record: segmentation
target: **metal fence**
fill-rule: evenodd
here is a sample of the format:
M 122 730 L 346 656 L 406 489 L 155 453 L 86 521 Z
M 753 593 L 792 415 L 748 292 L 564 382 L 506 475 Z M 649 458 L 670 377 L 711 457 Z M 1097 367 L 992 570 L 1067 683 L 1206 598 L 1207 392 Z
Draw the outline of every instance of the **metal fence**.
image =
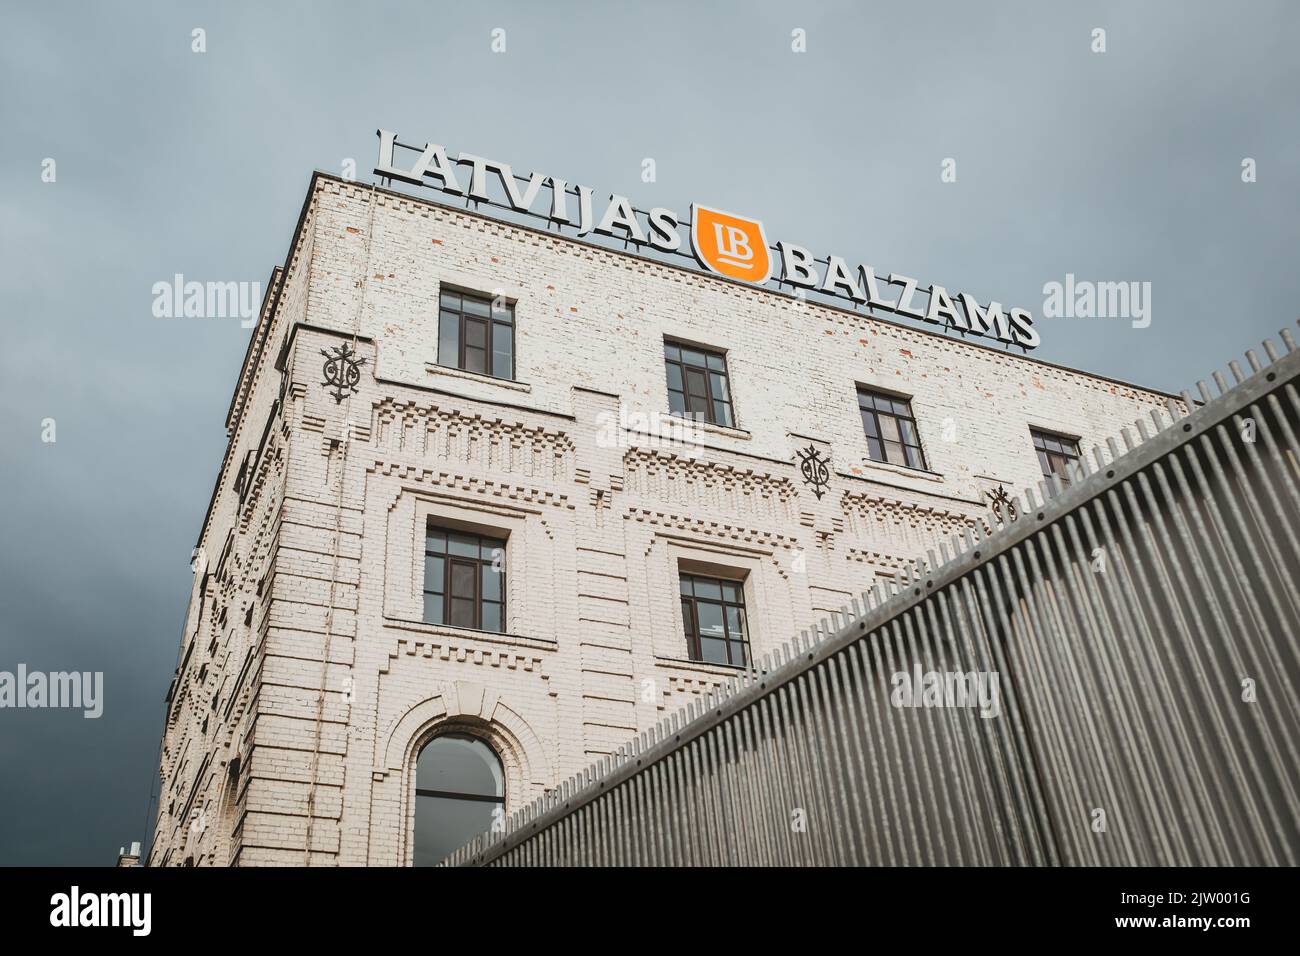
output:
M 1264 361 L 1247 352 L 1248 372 L 1231 363 L 1232 386 L 1216 372 L 1214 396 L 1206 385 L 1109 442 L 1109 454 L 1081 463 L 1068 486 L 1051 483 L 990 520 L 991 526 L 932 552 L 889 593 L 878 589 L 761 665 L 656 727 L 449 857 L 447 865 L 1296 865 L 1300 850 L 1297 774 L 1300 503 L 1296 432 L 1300 418 L 1300 355 L 1288 330 L 1281 350 L 1266 341 Z

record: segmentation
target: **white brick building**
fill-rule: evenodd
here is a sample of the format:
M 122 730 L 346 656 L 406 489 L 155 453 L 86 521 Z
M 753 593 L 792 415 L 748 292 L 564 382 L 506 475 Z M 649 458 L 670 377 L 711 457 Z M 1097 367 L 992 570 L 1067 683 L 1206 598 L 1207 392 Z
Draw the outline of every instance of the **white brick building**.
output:
M 991 348 L 456 209 L 316 174 L 284 266 L 275 272 L 227 417 L 229 443 L 202 533 L 180 667 L 170 692 L 151 865 L 407 865 L 502 805 L 509 813 L 726 678 L 731 654 L 759 659 L 948 536 L 987 518 L 994 489 L 1018 493 L 1042 480 L 1042 462 L 1112 435 L 1167 397 Z M 483 741 L 500 760 L 501 782 L 484 781 L 477 801 L 447 795 L 482 768 L 465 736 Z M 676 444 L 652 432 L 683 423 L 667 415 L 675 404 L 710 416 Z M 417 797 L 416 757 L 433 737 L 461 734 L 422 774 Z M 354 388 L 322 367 L 345 348 L 361 359 Z M 1030 429 L 1068 440 L 1038 453 Z M 899 444 L 868 443 L 866 420 L 882 438 Z M 692 387 L 670 397 L 680 373 Z

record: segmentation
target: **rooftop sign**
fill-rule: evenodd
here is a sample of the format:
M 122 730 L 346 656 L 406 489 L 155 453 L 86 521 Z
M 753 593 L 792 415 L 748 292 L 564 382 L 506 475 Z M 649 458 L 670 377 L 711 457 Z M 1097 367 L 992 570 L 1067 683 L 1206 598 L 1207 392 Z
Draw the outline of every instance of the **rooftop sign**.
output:
M 982 306 L 974 296 L 935 284 L 923 288 L 916 279 L 896 273 L 878 274 L 870 264 L 851 267 L 846 259 L 832 254 L 821 256 L 804 247 L 781 241 L 770 247 L 761 221 L 693 203 L 689 221 L 664 206 L 640 211 L 627 197 L 615 194 L 597 204 L 594 189 L 536 172 L 525 177 L 515 174 L 509 164 L 462 152 L 453 161 L 442 145 L 427 143 L 421 148 L 399 143 L 394 132 L 379 129 L 379 155 L 373 174 L 382 178 L 438 189 L 476 203 L 486 203 L 541 218 L 557 228 L 572 227 L 578 236 L 592 234 L 617 239 L 646 251 L 686 257 L 683 227 L 688 231 L 690 253 L 703 269 L 723 277 L 758 286 L 788 288 L 800 295 L 814 293 L 874 312 L 886 312 L 942 327 L 946 331 L 988 338 L 1028 350 L 1041 344 L 1031 313 L 1023 308 L 1004 309 L 998 301 Z M 399 166 L 395 152 L 405 150 L 413 163 Z M 545 211 L 536 209 L 545 188 Z

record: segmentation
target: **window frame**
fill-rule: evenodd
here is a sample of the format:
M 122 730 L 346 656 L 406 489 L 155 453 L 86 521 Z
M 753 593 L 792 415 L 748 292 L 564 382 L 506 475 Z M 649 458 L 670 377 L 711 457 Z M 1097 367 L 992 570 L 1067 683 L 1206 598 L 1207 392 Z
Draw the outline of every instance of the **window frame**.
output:
M 1066 433 L 1056 432 L 1030 425 L 1029 429 L 1031 438 L 1031 445 L 1036 453 L 1044 479 L 1056 475 L 1061 482 L 1068 485 L 1072 480 L 1068 471 L 1068 465 L 1081 461 L 1080 439 Z M 1058 459 L 1062 462 L 1064 471 L 1050 470 L 1053 459 Z M 1048 442 L 1055 442 L 1059 449 L 1049 449 L 1043 446 Z M 1067 447 L 1073 447 L 1073 456 L 1067 451 Z
M 710 574 L 679 570 L 679 595 L 682 612 L 682 623 L 686 638 L 688 659 L 695 663 L 744 669 L 751 666 L 753 657 L 750 639 L 750 631 L 743 579 L 719 577 Z M 727 657 L 725 663 L 703 659 L 698 608 L 699 603 L 715 604 L 722 609 L 723 639 Z M 742 633 L 739 639 L 731 637 L 727 608 L 739 609 Z M 718 585 L 720 598 L 700 597 L 696 592 L 696 581 Z M 745 659 L 737 664 L 732 658 L 732 644 L 741 644 Z M 735 587 L 736 600 L 726 599 L 725 586 Z M 684 585 L 689 581 L 691 594 L 684 593 Z
M 912 397 L 859 384 L 856 388 L 859 417 L 868 448 L 867 459 L 874 462 L 925 472 L 929 470 L 914 411 L 912 407 Z M 893 420 L 893 426 L 899 437 L 897 441 L 883 437 L 881 415 Z M 903 461 L 893 461 L 888 456 L 889 444 L 899 445 L 903 450 Z M 906 440 L 903 423 L 909 425 L 914 441 L 910 442 Z M 888 402 L 891 407 L 886 411 L 875 406 L 878 399 Z M 875 434 L 867 430 L 866 419 L 868 413 L 871 417 Z M 895 403 L 901 403 L 905 408 L 905 414 L 893 409 Z M 880 447 L 881 457 L 873 455 L 873 444 Z M 909 461 L 909 450 L 915 454 L 917 465 Z M 870 398 L 870 407 L 864 406 L 863 399 Z
M 670 338 L 664 338 L 665 383 L 668 394 L 670 413 L 690 420 L 701 421 L 723 428 L 737 429 L 735 412 L 730 389 L 730 374 L 727 351 L 712 348 Z M 688 386 L 687 369 L 703 373 L 705 393 L 703 398 L 707 409 L 702 413 L 692 410 L 691 403 L 692 393 Z M 704 355 L 704 365 L 687 364 L 682 354 L 684 349 Z M 668 368 L 669 364 L 676 366 L 682 385 L 680 389 L 673 388 Z M 723 405 L 730 420 L 726 422 L 715 420 L 715 401 Z M 714 395 L 713 374 L 721 374 L 723 381 L 723 396 Z M 679 411 L 673 407 L 673 392 L 681 393 L 683 410 Z M 709 362 L 710 358 L 718 359 L 721 368 L 714 368 Z
M 435 364 L 441 367 L 455 369 L 473 375 L 481 375 L 503 381 L 517 381 L 516 327 L 515 302 L 507 299 L 504 311 L 493 307 L 498 297 L 443 284 L 438 292 L 438 327 Z M 484 372 L 467 368 L 466 361 L 467 343 L 466 326 L 468 322 L 485 325 L 484 352 Z M 510 345 L 510 368 L 508 378 L 494 373 L 494 342 L 500 325 L 508 329 Z M 443 312 L 456 314 L 456 360 L 454 365 L 443 359 Z M 487 306 L 487 315 L 471 314 L 464 309 L 466 300 Z M 453 307 L 445 302 L 448 296 L 460 301 Z M 502 312 L 508 317 L 504 319 L 497 316 Z
M 478 631 L 491 634 L 509 634 L 508 625 L 507 555 L 508 535 L 499 537 L 440 524 L 431 519 L 426 524 L 425 533 L 422 596 L 423 604 L 421 618 L 423 623 Z M 471 564 L 475 567 L 473 597 L 453 596 L 453 568 Z M 471 600 L 473 604 L 473 625 L 453 623 L 453 601 Z M 451 535 L 474 539 L 479 553 L 477 557 L 451 553 Z M 484 604 L 499 604 L 500 626 L 497 630 L 486 629 L 483 625 Z M 499 576 L 499 595 L 497 599 L 485 598 L 483 592 L 483 574 L 489 571 Z M 428 589 L 430 560 L 442 559 L 441 591 Z M 493 551 L 500 551 L 502 556 L 500 571 L 493 571 L 494 556 L 484 557 L 485 542 L 500 543 Z M 440 620 L 429 620 L 429 595 L 437 595 L 441 600 L 442 611 Z M 437 534 L 442 534 L 442 551 L 430 550 L 430 539 Z

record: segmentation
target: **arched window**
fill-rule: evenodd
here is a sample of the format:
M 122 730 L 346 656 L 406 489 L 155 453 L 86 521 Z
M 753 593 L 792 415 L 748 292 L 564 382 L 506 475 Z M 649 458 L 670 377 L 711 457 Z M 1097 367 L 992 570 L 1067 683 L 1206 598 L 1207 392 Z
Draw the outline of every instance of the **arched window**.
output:
M 417 758 L 414 857 L 414 866 L 434 866 L 452 852 L 491 828 L 495 811 L 504 811 L 504 791 L 502 765 L 493 750 L 481 740 L 462 734 L 446 734 L 434 738 L 422 750 Z

